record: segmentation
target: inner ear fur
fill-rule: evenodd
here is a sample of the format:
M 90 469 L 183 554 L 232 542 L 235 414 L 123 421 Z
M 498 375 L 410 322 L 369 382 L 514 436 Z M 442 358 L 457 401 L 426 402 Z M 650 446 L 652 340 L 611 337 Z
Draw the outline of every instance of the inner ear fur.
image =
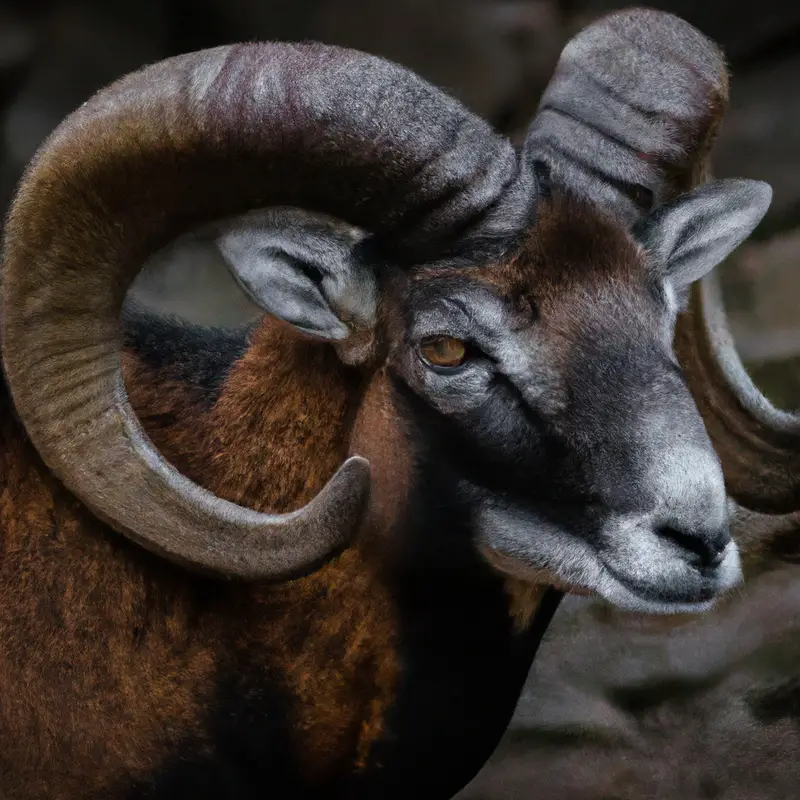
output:
M 374 327 L 377 304 L 377 283 L 372 267 L 361 258 L 358 245 L 365 237 L 364 231 L 329 217 L 290 208 L 270 208 L 257 210 L 217 223 L 210 232 L 233 277 L 253 301 L 264 310 L 309 335 L 330 341 L 343 341 L 355 333 L 361 333 Z
M 771 187 L 764 182 L 744 179 L 713 180 L 712 181 L 667 203 L 645 218 L 634 227 L 634 235 L 651 256 L 656 268 L 675 288 L 684 288 L 707 274 L 720 263 L 753 232 L 768 210 L 772 195 Z

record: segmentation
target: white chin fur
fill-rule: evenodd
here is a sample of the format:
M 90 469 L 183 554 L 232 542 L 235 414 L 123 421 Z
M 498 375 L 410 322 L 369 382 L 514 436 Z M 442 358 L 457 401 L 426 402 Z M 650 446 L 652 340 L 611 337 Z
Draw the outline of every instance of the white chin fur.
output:
M 599 595 L 612 604 L 627 611 L 649 614 L 696 614 L 706 612 L 713 608 L 718 597 L 742 582 L 742 574 L 738 549 L 733 541 L 727 546 L 725 556 L 710 587 L 715 597 L 703 601 L 671 602 L 655 600 L 645 596 L 621 582 L 606 566 L 598 553 L 582 539 L 539 520 L 534 526 L 530 517 L 495 508 L 484 510 L 480 526 L 488 535 L 482 541 L 483 549 L 492 549 L 533 571 L 544 570 L 558 578 L 563 585 L 578 587 Z M 687 567 L 678 557 L 666 558 L 659 552 L 659 562 L 663 557 L 664 577 L 674 573 L 676 579 L 685 579 Z M 648 570 L 639 575 L 631 574 L 631 583 L 644 582 L 653 586 L 653 594 L 657 592 L 657 581 L 655 586 L 651 560 Z M 611 562 L 615 572 L 620 573 L 619 563 Z
M 740 584 L 743 579 L 738 548 L 734 542 L 730 542 L 726 548 L 724 559 L 718 571 L 714 587 L 714 597 L 706 601 L 690 602 L 672 602 L 656 601 L 642 596 L 632 589 L 622 583 L 606 569 L 602 570 L 595 585 L 591 587 L 598 594 L 613 604 L 625 610 L 651 614 L 691 614 L 707 612 L 713 608 L 720 595 Z
M 600 581 L 598 587 L 593 587 L 596 593 L 615 606 L 624 610 L 639 613 L 658 615 L 679 614 L 692 614 L 703 613 L 713 609 L 717 599 L 692 603 L 668 602 L 659 602 L 642 597 L 625 586 L 607 572 Z

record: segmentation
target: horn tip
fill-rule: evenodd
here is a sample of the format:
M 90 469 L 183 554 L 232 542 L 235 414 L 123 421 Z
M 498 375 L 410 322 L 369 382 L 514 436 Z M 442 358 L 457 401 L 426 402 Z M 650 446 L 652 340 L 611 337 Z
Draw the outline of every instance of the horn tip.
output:
M 339 472 L 346 473 L 354 478 L 359 477 L 370 479 L 371 474 L 371 468 L 369 460 L 361 456 L 354 455 L 347 458 L 343 463 Z
M 681 62 L 691 63 L 691 69 L 714 86 L 721 95 L 727 96 L 728 70 L 724 55 L 718 44 L 696 27 L 676 14 L 658 9 L 642 7 L 618 9 L 600 17 L 578 36 L 599 37 L 604 40 L 610 38 L 632 43 L 643 52 L 661 53 L 666 57 L 671 56 Z

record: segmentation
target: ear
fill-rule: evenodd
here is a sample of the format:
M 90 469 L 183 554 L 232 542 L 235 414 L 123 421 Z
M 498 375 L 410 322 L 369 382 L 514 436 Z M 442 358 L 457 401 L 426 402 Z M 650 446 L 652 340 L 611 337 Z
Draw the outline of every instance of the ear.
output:
M 309 335 L 326 340 L 341 341 L 374 325 L 377 305 L 377 282 L 372 269 L 358 259 L 357 246 L 366 237 L 364 232 L 327 217 L 287 208 L 271 208 L 254 212 L 214 225 L 212 234 L 221 254 L 239 285 L 264 310 Z
M 772 197 L 771 187 L 764 182 L 740 179 L 713 181 L 662 206 L 635 226 L 634 235 L 649 253 L 655 269 L 676 288 L 682 288 L 701 278 L 721 262 L 752 233 L 767 211 Z

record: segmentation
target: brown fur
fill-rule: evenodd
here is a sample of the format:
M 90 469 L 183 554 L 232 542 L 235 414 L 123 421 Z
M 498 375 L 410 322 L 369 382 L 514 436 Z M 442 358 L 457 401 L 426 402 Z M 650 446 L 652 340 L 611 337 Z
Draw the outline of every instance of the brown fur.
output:
M 373 469 L 373 504 L 365 535 L 343 554 L 309 576 L 279 585 L 215 584 L 188 575 L 131 545 L 96 521 L 50 475 L 7 412 L 1 444 L 0 528 L 3 532 L 0 584 L 10 596 L 0 596 L 0 686 L 18 687 L 0 698 L 0 739 L 11 742 L 2 759 L 15 767 L 13 790 L 19 798 L 88 796 L 157 770 L 163 756 L 184 741 L 203 748 L 205 721 L 219 677 L 235 667 L 270 671 L 289 700 L 287 727 L 291 734 L 291 753 L 309 780 L 320 784 L 366 766 L 374 743 L 380 739 L 400 676 L 396 611 L 383 574 L 393 552 L 386 541 L 373 538 L 402 509 L 413 463 L 380 369 L 360 396 L 361 375 L 341 363 L 333 349 L 305 341 L 284 324 L 267 319 L 255 334 L 249 350 L 229 374 L 218 402 L 207 411 L 198 396 L 126 354 L 124 368 L 132 405 L 158 449 L 182 472 L 219 496 L 257 510 L 287 512 L 311 500 L 347 454 L 347 446 L 369 458 Z M 522 588 L 511 578 L 509 608 L 519 630 L 528 625 L 542 595 L 540 586 Z M 47 653 L 38 659 L 29 652 L 31 641 Z
M 220 621 L 203 614 L 189 586 L 178 574 L 169 579 L 159 562 L 147 563 L 94 519 L 47 473 L 4 408 L 0 436 L 0 690 L 0 781 L 4 798 L 72 799 L 106 789 L 127 775 L 148 773 L 157 766 L 165 749 L 187 737 L 201 735 L 200 717 L 217 663 Z
M 202 718 L 217 672 L 240 653 L 281 675 L 291 702 L 293 753 L 315 779 L 329 778 L 332 770 L 362 767 L 378 735 L 397 680 L 394 613 L 374 559 L 357 545 L 313 575 L 275 587 L 206 587 L 124 542 L 87 514 L 49 475 L 6 412 L 0 443 L 0 545 L 0 686 L 14 688 L 0 693 L 0 737 L 5 747 L 0 763 L 14 764 L 14 775 L 6 779 L 4 797 L 84 797 L 134 775 L 147 776 L 171 747 L 192 736 L 203 741 Z M 166 384 L 129 356 L 125 364 L 132 400 L 155 443 L 181 470 L 221 496 L 262 510 L 295 508 L 316 494 L 343 457 L 343 430 L 352 378 L 329 350 L 296 342 L 279 324 L 264 325 L 247 355 L 236 367 L 217 406 L 210 413 L 186 403 L 185 387 Z
M 333 351 L 301 340 L 287 326 L 267 320 L 257 333 L 250 349 L 230 374 L 218 403 L 204 419 L 183 419 L 158 430 L 149 425 L 148 405 L 156 398 L 146 396 L 157 384 L 140 373 L 131 383 L 133 403 L 161 451 L 169 454 L 181 471 L 221 497 L 258 510 L 289 511 L 311 500 L 345 457 L 345 435 L 356 376 L 340 363 Z M 355 754 L 356 765 L 364 764 L 371 742 L 381 733 L 383 712 L 391 701 L 398 667 L 394 655 L 395 626 L 392 606 L 380 579 L 380 567 L 358 542 L 340 557 L 308 577 L 279 586 L 252 588 L 243 602 L 253 605 L 236 647 L 264 652 L 263 660 L 277 668 L 292 699 L 293 718 L 289 726 L 295 737 L 295 751 L 313 775 L 321 781 Z
M 631 235 L 612 218 L 570 192 L 557 187 L 550 198 L 540 201 L 537 211 L 536 224 L 525 233 L 518 247 L 509 259 L 483 266 L 471 268 L 432 268 L 420 270 L 413 279 L 421 282 L 442 276 L 467 277 L 493 287 L 523 310 L 534 302 L 542 313 L 550 312 L 554 320 L 562 315 L 564 299 L 572 292 L 600 289 L 612 290 L 625 282 L 642 282 L 646 273 L 644 254 Z
M 413 480 L 413 469 L 412 460 L 402 423 L 393 407 L 386 378 L 385 368 L 381 368 L 366 390 L 352 434 L 351 451 L 362 455 L 371 462 L 372 500 L 369 512 L 368 528 L 377 531 L 387 531 L 394 520 L 398 519 L 406 504 L 408 489 Z M 391 547 L 392 541 L 388 540 L 379 543 L 382 548 Z
M 509 611 L 514 623 L 514 629 L 519 632 L 526 630 L 531 624 L 538 609 L 547 587 L 546 581 L 533 583 L 528 580 L 522 580 L 508 576 L 505 580 L 506 591 L 509 597 Z

